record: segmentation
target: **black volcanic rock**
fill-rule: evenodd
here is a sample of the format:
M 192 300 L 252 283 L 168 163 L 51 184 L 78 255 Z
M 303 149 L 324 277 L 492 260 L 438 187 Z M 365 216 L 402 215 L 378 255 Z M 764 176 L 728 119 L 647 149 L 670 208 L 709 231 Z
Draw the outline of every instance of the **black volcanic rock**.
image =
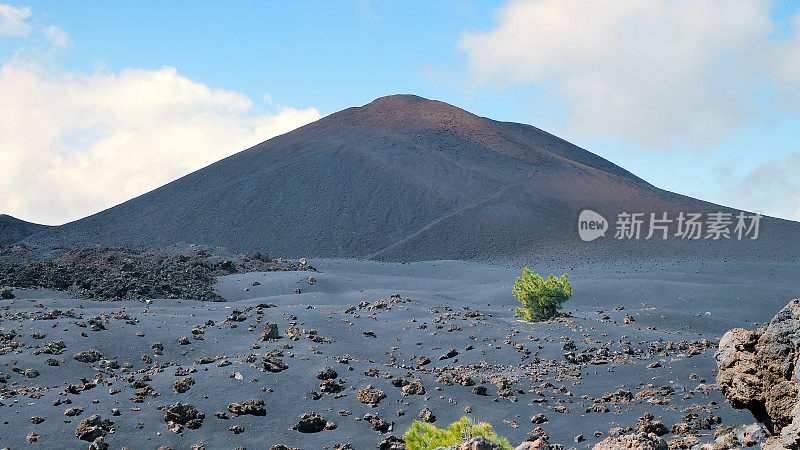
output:
M 759 241 L 660 240 L 616 241 L 611 230 L 606 236 L 588 244 L 577 237 L 577 218 L 580 211 L 588 208 L 606 216 L 611 225 L 619 212 L 733 212 L 722 207 L 658 189 L 609 161 L 532 126 L 489 120 L 444 103 L 409 95 L 382 97 L 365 106 L 346 109 L 243 151 L 132 200 L 92 216 L 30 236 L 23 243 L 67 247 L 90 244 L 155 247 L 182 244 L 218 245 L 237 252 L 261 247 L 283 257 L 346 257 L 391 260 L 459 259 L 464 260 L 621 260 L 634 255 L 639 259 L 704 257 L 795 259 L 799 231 L 797 223 L 764 218 Z
M 15 243 L 27 237 L 51 227 L 45 225 L 37 224 L 21 220 L 5 214 L 0 214 L 0 245 L 6 245 Z
M 36 259 L 32 248 L 18 246 L 0 246 L 0 286 L 28 288 L 37 287 L 68 291 L 73 294 L 92 299 L 115 300 L 138 298 L 191 298 L 210 301 L 223 301 L 222 297 L 214 291 L 213 285 L 217 277 L 236 273 L 279 270 L 316 270 L 305 263 L 269 259 L 260 254 L 239 255 L 237 263 L 206 250 L 192 250 L 180 253 L 159 253 L 136 249 L 119 249 L 92 247 L 75 248 L 51 259 Z M 101 322 L 95 326 L 102 330 Z

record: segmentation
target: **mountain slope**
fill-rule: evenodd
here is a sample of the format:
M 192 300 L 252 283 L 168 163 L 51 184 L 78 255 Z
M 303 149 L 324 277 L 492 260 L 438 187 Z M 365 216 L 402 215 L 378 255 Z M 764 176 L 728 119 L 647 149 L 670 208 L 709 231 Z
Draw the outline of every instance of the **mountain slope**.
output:
M 627 258 L 632 253 L 642 258 L 675 257 L 685 254 L 712 257 L 731 254 L 749 258 L 757 248 L 767 253 L 786 248 L 766 239 L 729 248 L 732 243 L 680 242 L 616 242 L 608 237 L 586 244 L 577 238 L 577 213 L 590 208 L 610 218 L 620 211 L 716 211 L 720 207 L 655 188 L 629 172 L 596 155 L 531 126 L 489 120 L 444 103 L 406 95 L 379 98 L 364 107 L 349 108 L 234 155 L 141 196 L 97 214 L 30 237 L 27 243 L 64 246 L 92 243 L 157 247 L 179 243 L 221 246 L 242 252 L 258 247 L 277 257 L 314 256 L 414 260 L 451 259 L 498 260 Z M 797 224 L 770 219 L 766 231 L 797 233 Z
M 0 245 L 13 244 L 27 237 L 50 227 L 46 225 L 42 225 L 21 220 L 5 214 L 0 214 Z

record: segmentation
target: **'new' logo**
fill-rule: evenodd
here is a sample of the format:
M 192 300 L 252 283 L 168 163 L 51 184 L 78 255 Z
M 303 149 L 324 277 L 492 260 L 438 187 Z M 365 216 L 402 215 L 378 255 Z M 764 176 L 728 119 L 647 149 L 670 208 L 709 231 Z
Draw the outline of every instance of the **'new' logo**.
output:
M 584 210 L 579 214 L 578 225 L 578 230 L 580 238 L 584 241 L 592 241 L 603 235 L 604 237 L 608 227 L 608 222 L 603 216 L 591 210 Z

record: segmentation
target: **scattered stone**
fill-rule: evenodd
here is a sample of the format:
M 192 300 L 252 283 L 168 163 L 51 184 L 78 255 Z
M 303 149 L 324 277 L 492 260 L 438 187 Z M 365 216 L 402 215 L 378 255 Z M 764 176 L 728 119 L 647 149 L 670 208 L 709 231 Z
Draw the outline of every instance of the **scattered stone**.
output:
M 332 380 L 338 377 L 338 373 L 331 367 L 327 366 L 316 375 L 317 379 L 324 380 Z
M 393 426 L 393 422 L 390 422 L 384 419 L 379 418 L 376 414 L 368 413 L 362 419 L 368 422 L 372 425 L 373 430 L 379 433 L 386 433 L 392 431 Z
M 626 324 L 630 324 L 634 322 L 635 322 L 635 318 L 632 316 L 628 314 L 626 314 L 623 320 L 624 323 Z
M 653 420 L 654 416 L 648 412 L 638 419 L 637 424 L 634 429 L 637 433 L 654 434 L 657 436 L 662 436 L 670 432 L 662 422 Z
M 83 412 L 83 408 L 77 407 L 72 407 L 66 410 L 65 409 L 64 415 L 69 417 L 73 417 L 81 415 Z
M 63 353 L 66 348 L 65 343 L 61 340 L 55 340 L 57 341 L 52 341 L 45 344 L 43 350 L 42 348 L 42 353 L 56 355 Z
M 168 406 L 166 412 L 164 420 L 170 426 L 174 424 L 184 425 L 190 429 L 195 429 L 200 428 L 205 417 L 203 413 L 198 411 L 194 406 L 184 403 L 178 402 L 173 405 Z
M 190 388 L 195 382 L 193 378 L 188 376 L 179 380 L 175 380 L 173 388 L 174 392 L 180 394 L 187 392 Z
M 227 408 L 233 415 L 238 416 L 243 415 L 264 416 L 266 415 L 265 402 L 261 399 L 251 399 L 240 404 L 238 403 L 230 403 Z
M 449 350 L 443 355 L 439 357 L 439 360 L 443 360 L 452 358 L 458 355 L 459 353 L 456 349 L 452 348 Z
M 362 403 L 367 404 L 374 406 L 382 399 L 386 397 L 385 393 L 377 388 L 373 388 L 372 385 L 368 385 L 366 388 L 359 390 L 357 396 L 358 400 Z
M 100 436 L 94 440 L 89 446 L 89 450 L 108 450 L 109 448 L 109 444 L 104 441 L 105 440 L 104 436 Z
M 384 438 L 378 445 L 378 450 L 406 450 L 404 438 L 392 435 L 391 435 Z
M 98 361 L 102 358 L 102 354 L 98 351 L 94 349 L 84 351 L 80 352 L 74 355 L 73 358 L 77 361 L 85 363 L 93 363 Z
M 195 361 L 195 365 L 204 365 L 213 363 L 216 359 L 211 357 L 205 356 L 204 356 L 197 358 Z
M 406 385 L 402 389 L 402 393 L 404 396 L 413 395 L 423 395 L 427 392 L 419 379 L 415 379 Z
M 301 419 L 292 429 L 303 433 L 313 433 L 320 432 L 324 430 L 330 430 L 336 428 L 336 425 L 331 422 L 328 422 L 316 412 L 306 413 L 298 417 Z
M 276 356 L 267 355 L 262 358 L 262 371 L 277 373 L 282 371 L 288 369 L 288 365 L 285 364 L 281 359 Z
M 320 391 L 323 393 L 338 393 L 344 391 L 344 385 L 332 379 L 324 380 L 320 385 Z
M 539 413 L 539 414 L 534 415 L 531 419 L 531 423 L 536 424 L 543 424 L 548 422 L 548 420 L 544 414 Z
M 280 336 L 277 324 L 272 323 L 268 323 L 264 325 L 264 329 L 262 333 L 261 342 L 268 342 L 276 340 L 280 338 Z
M 423 421 L 429 423 L 433 423 L 436 421 L 436 417 L 430 409 L 426 408 L 424 408 L 420 413 L 418 417 Z
M 93 442 L 98 438 L 106 435 L 107 432 L 112 432 L 114 429 L 114 422 L 107 419 L 102 419 L 101 415 L 95 414 L 81 421 L 75 432 L 75 437 L 88 442 Z

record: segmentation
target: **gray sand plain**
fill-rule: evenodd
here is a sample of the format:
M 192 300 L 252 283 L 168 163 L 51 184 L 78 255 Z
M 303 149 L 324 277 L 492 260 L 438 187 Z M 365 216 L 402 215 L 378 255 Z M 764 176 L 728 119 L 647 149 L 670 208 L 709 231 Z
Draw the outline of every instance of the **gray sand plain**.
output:
M 232 275 L 219 280 L 217 288 L 227 303 L 205 303 L 189 300 L 98 302 L 68 298 L 58 292 L 16 291 L 17 299 L 0 301 L 1 349 L 12 341 L 20 344 L 0 354 L 0 371 L 9 377 L 0 387 L 0 447 L 85 448 L 89 444 L 73 436 L 80 421 L 95 413 L 114 421 L 115 430 L 105 437 L 112 448 L 188 447 L 203 442 L 207 448 L 266 448 L 279 443 L 305 449 L 329 448 L 339 442 L 372 449 L 388 434 L 401 435 L 425 407 L 432 411 L 440 427 L 464 415 L 491 423 L 498 433 L 518 444 L 540 425 L 553 442 L 586 449 L 606 437 L 613 426 L 631 427 L 647 411 L 670 427 L 690 413 L 720 416 L 724 425 L 753 423 L 750 413 L 731 409 L 714 386 L 714 345 L 695 351 L 679 345 L 665 351 L 666 343 L 711 341 L 711 345 L 728 329 L 739 326 L 752 328 L 769 320 L 788 300 L 800 296 L 800 278 L 795 264 L 728 264 L 719 261 L 570 267 L 530 267 L 542 274 L 569 272 L 575 293 L 563 311 L 567 317 L 547 323 L 522 323 L 514 318 L 511 287 L 521 268 L 456 261 L 421 262 L 406 264 L 323 259 L 310 261 L 320 272 L 275 272 Z M 206 415 L 201 427 L 175 434 L 165 425 L 163 406 L 187 402 Z M 308 434 L 292 430 L 300 414 L 315 411 L 337 428 Z M 343 382 L 341 393 L 321 393 L 317 373 L 329 365 Z M 107 359 L 116 359 L 123 369 L 98 369 L 100 363 L 78 362 L 72 356 L 96 348 Z M 226 407 L 252 399 L 263 399 L 266 416 L 232 415 Z M 486 386 L 487 396 L 473 394 L 474 386 L 437 382 L 440 374 L 469 374 L 476 385 Z M 260 371 L 262 355 L 281 349 L 287 369 L 276 373 Z M 358 401 L 358 391 L 371 385 L 387 395 L 373 407 Z M 399 378 L 420 381 L 426 393 L 405 395 L 392 382 Z M 362 418 L 367 412 L 393 423 L 393 432 L 381 434 Z M 593 360 L 574 365 L 564 358 L 566 341 L 574 341 L 576 354 L 591 354 Z M 602 400 L 603 394 L 629 390 L 635 398 L 624 405 Z M 283 337 L 272 342 L 260 342 L 265 323 L 276 323 Z M 59 355 L 40 353 L 46 343 L 62 339 L 67 348 Z M 173 384 L 188 375 L 196 382 L 187 392 L 175 393 Z M 504 394 L 489 380 L 496 375 L 505 377 L 511 386 Z M 71 407 L 83 408 L 82 414 L 69 418 L 63 413 Z M 548 422 L 532 425 L 530 418 L 541 412 Z M 298 340 L 292 340 L 285 331 L 295 324 Z M 41 436 L 36 444 L 25 443 L 30 432 Z M 605 358 L 586 349 L 608 348 Z M 228 430 L 236 424 L 245 429 L 238 435 Z M 132 399 L 143 390 L 150 393 L 138 402 Z M 576 445 L 572 439 L 581 433 L 587 440 Z M 35 369 L 40 375 L 28 379 L 26 369 Z M 439 360 L 451 348 L 459 354 Z M 199 364 L 201 356 L 214 358 L 211 363 Z M 163 355 L 150 347 L 162 342 Z M 215 418 L 215 412 L 226 412 L 228 419 Z M 432 360 L 418 366 L 420 355 Z M 104 324 L 93 332 L 91 322 Z M 35 425 L 31 417 L 46 419 Z M 59 366 L 45 363 L 52 357 Z M 186 335 L 188 345 L 177 342 Z

